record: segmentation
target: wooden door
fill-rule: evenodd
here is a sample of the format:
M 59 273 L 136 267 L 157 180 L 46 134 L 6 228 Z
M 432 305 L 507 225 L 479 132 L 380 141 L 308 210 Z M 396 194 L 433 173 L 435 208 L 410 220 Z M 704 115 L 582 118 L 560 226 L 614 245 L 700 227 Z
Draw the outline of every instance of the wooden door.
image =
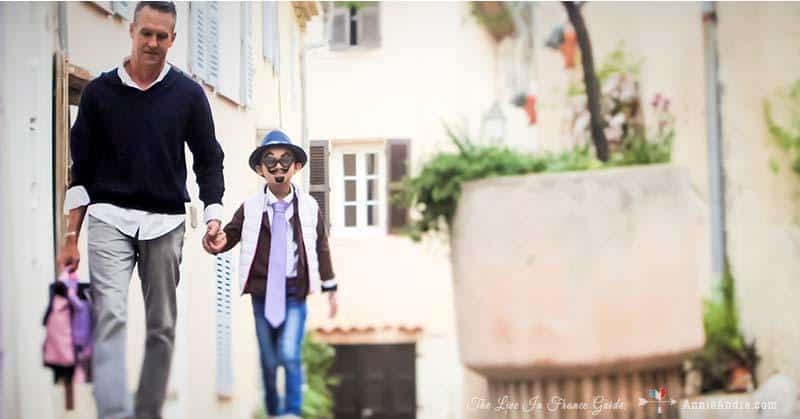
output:
M 416 419 L 416 373 L 415 369 L 416 353 L 415 344 L 393 344 L 389 345 L 336 345 L 336 358 L 331 372 L 340 377 L 340 385 L 334 389 L 334 414 L 336 419 Z

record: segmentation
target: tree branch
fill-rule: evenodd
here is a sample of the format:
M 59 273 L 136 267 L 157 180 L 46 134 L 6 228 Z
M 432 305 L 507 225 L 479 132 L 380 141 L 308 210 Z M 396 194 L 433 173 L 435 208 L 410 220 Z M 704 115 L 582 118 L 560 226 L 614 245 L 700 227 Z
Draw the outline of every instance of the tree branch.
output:
M 590 115 L 590 128 L 592 140 L 596 150 L 597 158 L 602 161 L 609 160 L 608 142 L 604 133 L 606 123 L 603 119 L 600 104 L 599 83 L 594 68 L 592 50 L 589 35 L 582 16 L 580 10 L 581 5 L 575 2 L 567 1 L 562 2 L 567 12 L 569 20 L 575 31 L 577 40 L 581 53 L 583 72 Z

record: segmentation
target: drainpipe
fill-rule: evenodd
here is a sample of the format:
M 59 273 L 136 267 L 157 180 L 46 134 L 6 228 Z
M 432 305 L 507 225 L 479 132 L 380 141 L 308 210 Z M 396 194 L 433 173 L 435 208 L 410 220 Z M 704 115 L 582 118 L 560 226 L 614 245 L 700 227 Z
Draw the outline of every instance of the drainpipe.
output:
M 310 51 L 320 49 L 328 46 L 328 39 L 330 39 L 330 26 L 325 22 L 323 38 L 321 41 L 308 44 L 305 44 L 305 37 L 301 51 L 300 58 L 301 78 L 300 82 L 301 90 L 301 114 L 302 112 L 301 137 L 302 145 L 307 151 L 310 143 L 308 121 L 309 120 L 307 102 L 308 104 L 308 55 Z M 323 10 L 322 6 L 318 4 L 318 9 Z M 322 19 L 326 18 L 323 11 Z M 309 183 L 305 182 L 306 187 L 309 187 Z M 306 178 L 308 181 L 308 174 Z
M 703 26 L 706 98 L 707 130 L 709 162 L 710 188 L 712 277 L 715 281 L 720 279 L 723 274 L 727 255 L 726 246 L 726 234 L 725 193 L 723 159 L 723 150 L 721 126 L 721 112 L 720 108 L 722 87 L 719 78 L 719 71 L 717 19 L 716 6 L 715 2 L 701 2 Z
M 300 59 L 301 71 L 301 79 L 302 101 L 301 109 L 302 115 L 302 129 L 301 134 L 303 145 L 304 147 L 308 147 L 310 141 L 308 131 L 308 116 L 307 112 L 308 92 L 308 52 L 327 46 L 327 42 L 319 42 L 307 45 L 304 45 Z
M 67 25 L 68 21 L 67 16 L 67 2 L 57 2 L 58 22 L 58 28 L 59 48 L 62 53 L 64 57 L 68 57 L 68 29 Z

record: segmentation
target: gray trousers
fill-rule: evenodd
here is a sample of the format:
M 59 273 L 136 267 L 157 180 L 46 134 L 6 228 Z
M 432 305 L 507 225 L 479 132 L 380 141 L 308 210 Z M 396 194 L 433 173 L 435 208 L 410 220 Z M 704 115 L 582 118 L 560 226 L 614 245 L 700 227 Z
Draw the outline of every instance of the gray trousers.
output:
M 179 271 L 185 227 L 184 223 L 167 234 L 152 240 L 140 240 L 125 235 L 112 225 L 90 216 L 88 224 L 88 257 L 95 323 L 94 334 L 95 343 L 93 359 L 93 390 L 99 419 L 117 419 L 131 416 L 131 411 L 128 400 L 125 356 L 128 288 L 134 264 L 138 265 L 145 308 L 146 326 L 145 354 L 133 410 L 137 419 L 160 419 L 162 407 L 165 399 L 174 343 L 177 310 L 176 303 L 176 288 L 179 282 Z

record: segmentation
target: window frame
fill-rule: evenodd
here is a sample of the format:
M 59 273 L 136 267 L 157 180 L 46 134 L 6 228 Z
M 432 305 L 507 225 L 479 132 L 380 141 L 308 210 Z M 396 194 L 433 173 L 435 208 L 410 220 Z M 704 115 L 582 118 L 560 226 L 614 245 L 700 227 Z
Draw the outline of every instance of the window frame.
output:
M 372 50 L 380 48 L 382 43 L 381 34 L 382 22 L 381 15 L 381 7 L 379 2 L 359 8 L 355 8 L 352 6 L 335 6 L 329 16 L 329 20 L 328 24 L 329 28 L 329 50 L 334 51 Z M 373 39 L 361 39 L 365 38 L 363 30 L 364 25 L 363 20 L 363 9 L 368 9 L 373 13 L 376 20 L 376 33 L 372 34 Z M 337 28 L 334 23 L 334 20 L 344 14 L 346 23 L 342 29 L 343 33 L 337 34 L 346 41 L 342 42 L 337 41 L 336 32 Z M 355 44 L 351 43 L 353 38 L 355 38 Z
M 331 206 L 330 210 L 331 234 L 342 236 L 353 236 L 385 234 L 387 218 L 385 212 L 387 203 L 386 196 L 386 184 L 387 166 L 384 141 L 359 143 L 339 144 L 335 142 L 331 143 L 330 176 L 330 196 Z M 344 155 L 356 155 L 356 171 L 354 176 L 344 175 Z M 356 194 L 355 201 L 347 201 L 345 194 L 345 182 L 349 180 L 354 180 L 356 184 Z M 345 226 L 346 218 L 346 210 L 348 206 L 356 206 L 356 226 Z M 367 157 L 374 153 L 376 161 L 376 168 L 373 174 L 367 174 Z M 368 188 L 369 180 L 375 180 L 375 195 L 372 200 L 368 200 Z M 367 225 L 368 211 L 371 206 L 375 207 L 374 213 L 376 217 L 374 225 Z

